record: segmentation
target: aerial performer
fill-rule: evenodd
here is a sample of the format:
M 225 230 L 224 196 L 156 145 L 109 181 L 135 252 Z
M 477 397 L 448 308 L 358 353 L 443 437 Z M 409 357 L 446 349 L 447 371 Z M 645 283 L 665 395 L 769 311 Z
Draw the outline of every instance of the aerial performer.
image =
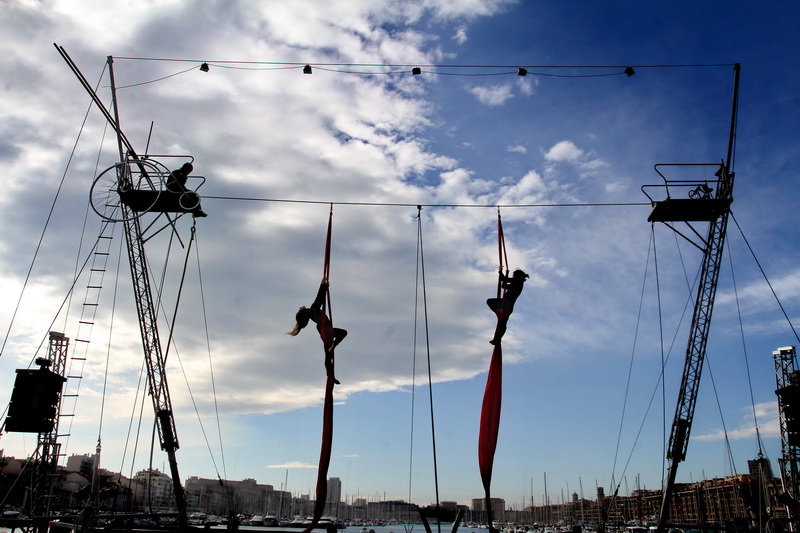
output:
M 325 367 L 328 374 L 332 376 L 335 384 L 341 384 L 335 377 L 334 368 L 334 353 L 336 346 L 347 336 L 347 331 L 343 329 L 333 327 L 331 319 L 322 310 L 325 303 L 328 292 L 328 283 L 326 279 L 322 279 L 316 298 L 310 307 L 301 306 L 295 315 L 296 323 L 294 329 L 287 334 L 294 336 L 298 335 L 300 331 L 308 325 L 309 320 L 315 323 L 323 343 L 325 355 Z
M 497 289 L 497 297 L 488 299 L 487 304 L 497 317 L 497 323 L 494 335 L 490 342 L 494 346 L 490 363 L 481 411 L 478 445 L 478 458 L 480 474 L 485 491 L 485 501 L 487 513 L 487 523 L 490 533 L 497 533 L 493 523 L 491 501 L 491 482 L 494 456 L 498 439 L 502 397 L 502 338 L 506 332 L 508 320 L 514 309 L 515 302 L 522 292 L 525 282 L 530 276 L 518 268 L 510 277 L 503 266 L 508 264 L 500 214 L 498 208 L 498 239 L 499 277 Z
M 513 311 L 515 302 L 521 293 L 525 282 L 530 277 L 524 271 L 517 269 L 510 278 L 504 274 L 501 267 L 499 274 L 499 285 L 502 289 L 503 293 L 501 297 L 487 299 L 487 304 L 492 311 L 497 315 L 498 321 L 494 335 L 490 343 L 494 345 L 498 344 L 501 340 L 506 331 L 508 320 Z
M 333 206 L 331 205 L 325 250 L 323 276 L 316 298 L 310 307 L 300 307 L 296 314 L 296 326 L 288 334 L 295 336 L 312 321 L 316 324 L 320 336 L 322 340 L 325 356 L 326 382 L 323 409 L 323 423 L 322 438 L 316 488 L 316 501 L 311 522 L 302 532 L 309 533 L 317 526 L 326 506 L 327 498 L 327 476 L 332 450 L 333 426 L 334 385 L 339 384 L 334 372 L 334 352 L 337 345 L 346 337 L 347 333 L 344 329 L 333 327 L 329 282 Z

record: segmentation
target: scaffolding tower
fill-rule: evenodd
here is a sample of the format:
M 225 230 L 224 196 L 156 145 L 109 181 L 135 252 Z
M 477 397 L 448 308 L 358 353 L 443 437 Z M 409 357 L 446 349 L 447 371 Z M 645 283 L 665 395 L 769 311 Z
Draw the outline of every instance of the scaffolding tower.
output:
M 785 504 L 788 520 L 788 527 L 790 531 L 798 531 L 798 520 L 800 513 L 798 506 L 798 498 L 800 494 L 800 476 L 797 468 L 800 463 L 800 370 L 798 370 L 795 346 L 787 346 L 776 349 L 773 353 L 776 377 L 780 429 L 782 452 L 779 462 L 782 487 L 781 500 Z

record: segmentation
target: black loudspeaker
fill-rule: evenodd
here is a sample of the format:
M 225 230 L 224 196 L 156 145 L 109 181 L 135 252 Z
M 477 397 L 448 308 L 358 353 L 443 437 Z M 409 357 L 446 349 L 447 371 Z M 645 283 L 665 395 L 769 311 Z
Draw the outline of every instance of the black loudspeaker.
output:
M 5 424 L 6 431 L 13 432 L 46 433 L 53 430 L 55 423 L 59 398 L 65 378 L 46 369 L 42 368 L 37 370 L 20 369 L 16 370 L 17 374 Z

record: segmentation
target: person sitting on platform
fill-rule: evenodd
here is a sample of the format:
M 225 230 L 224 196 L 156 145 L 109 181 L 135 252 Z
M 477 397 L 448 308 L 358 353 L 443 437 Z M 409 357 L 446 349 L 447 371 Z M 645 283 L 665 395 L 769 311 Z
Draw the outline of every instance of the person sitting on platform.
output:
M 186 192 L 186 183 L 189 175 L 193 170 L 193 165 L 188 162 L 183 164 L 180 168 L 172 171 L 166 183 L 167 190 L 174 192 Z
M 335 347 L 347 336 L 347 331 L 340 328 L 334 328 L 329 317 L 324 315 L 325 330 L 323 331 L 322 323 L 323 319 L 322 306 L 325 300 L 327 294 L 328 284 L 324 279 L 321 283 L 315 300 L 310 307 L 301 306 L 296 314 L 296 326 L 288 334 L 294 336 L 298 335 L 301 330 L 307 326 L 310 319 L 317 325 L 317 329 L 323 342 L 325 351 L 325 367 L 328 372 L 333 378 L 335 384 L 341 384 L 334 376 L 334 353 Z
M 517 269 L 510 278 L 499 271 L 500 282 L 505 290 L 503 298 L 491 298 L 487 300 L 487 304 L 492 311 L 497 315 L 498 320 L 494 336 L 490 343 L 494 345 L 499 343 L 506 331 L 508 320 L 513 311 L 515 302 L 521 293 L 525 282 L 530 277 L 524 271 Z
M 180 168 L 172 171 L 169 176 L 166 183 L 166 188 L 169 192 L 176 193 L 185 194 L 189 192 L 186 186 L 187 181 L 190 174 L 193 170 L 193 165 L 188 162 L 183 164 Z M 195 218 L 200 217 L 206 217 L 207 215 L 202 209 L 200 205 L 199 196 L 198 199 L 197 206 L 191 210 L 191 212 Z

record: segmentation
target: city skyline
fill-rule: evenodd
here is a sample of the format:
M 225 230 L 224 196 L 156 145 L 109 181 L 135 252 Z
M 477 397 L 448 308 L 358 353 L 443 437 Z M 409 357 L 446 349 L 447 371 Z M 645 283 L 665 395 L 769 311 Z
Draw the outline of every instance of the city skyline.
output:
M 674 495 L 676 503 L 670 522 L 674 524 L 721 524 L 740 526 L 763 524 L 768 520 L 785 520 L 787 510 L 780 503 L 783 485 L 780 479 L 774 477 L 766 458 L 748 461 L 748 473 L 722 479 L 703 480 L 695 483 L 679 485 Z M 216 525 L 236 514 L 242 525 L 277 526 L 279 522 L 305 520 L 315 505 L 309 495 L 296 496 L 250 479 L 238 481 L 198 478 L 190 475 L 187 479 L 187 506 L 191 523 Z M 626 524 L 646 525 L 653 522 L 661 506 L 661 491 L 637 488 L 631 495 L 607 495 L 600 488 L 595 496 L 586 498 L 574 493 L 566 501 L 533 503 L 519 509 L 507 506 L 503 498 L 491 498 L 492 516 L 500 522 L 531 525 L 536 524 L 582 525 L 591 529 L 601 524 L 613 525 Z M 468 505 L 445 501 L 428 506 L 397 500 L 370 500 L 363 498 L 342 502 L 335 495 L 342 481 L 334 477 L 328 479 L 329 494 L 335 494 L 327 500 L 324 516 L 342 525 L 367 525 L 418 522 L 424 513 L 430 521 L 435 517 L 444 522 L 462 522 L 470 528 L 487 520 L 485 498 L 473 498 Z M 145 503 L 149 509 L 168 512 L 173 503 L 170 477 L 156 469 L 139 471 L 129 480 L 104 470 L 97 472 L 102 478 L 98 484 L 98 505 L 106 510 L 131 511 Z M 71 505 L 85 497 L 86 489 L 95 486 L 92 473 L 95 456 L 72 455 L 67 462 L 67 471 L 61 474 L 54 502 L 69 501 Z M 14 470 L 19 466 L 4 461 L 2 468 Z M 88 475 L 79 483 L 78 472 Z M 13 497 L 8 503 L 14 505 Z
M 530 507 L 543 507 L 565 505 L 579 501 L 597 501 L 609 496 L 603 486 L 593 486 L 585 494 L 582 489 L 565 492 L 563 487 L 552 487 L 547 499 L 522 501 L 500 495 L 492 496 L 492 501 L 502 502 L 502 510 L 522 511 Z M 220 483 L 229 484 L 232 491 L 243 485 L 251 484 L 257 488 L 291 495 L 293 499 L 309 502 L 308 515 L 315 495 L 313 490 L 305 492 L 287 490 L 282 481 L 279 485 L 259 482 L 255 477 L 247 477 L 240 479 L 230 479 L 206 478 L 188 473 L 184 480 L 184 484 L 189 492 L 204 484 L 218 490 Z M 367 495 L 341 493 L 342 482 L 339 477 L 331 476 L 328 480 L 327 503 L 334 504 L 362 505 L 373 503 L 395 501 L 412 504 L 421 507 L 435 507 L 437 502 L 407 501 L 401 498 L 387 498 L 385 491 Z M 94 467 L 95 454 L 75 454 L 68 456 L 63 469 L 70 472 L 79 473 L 85 477 L 87 485 L 91 485 L 91 478 Z M 748 461 L 748 474 L 755 479 L 761 478 L 779 481 L 775 475 L 770 461 L 764 457 Z M 617 496 L 628 498 L 634 497 L 638 494 L 661 494 L 661 490 L 634 485 L 629 487 L 626 482 Z M 485 496 L 479 495 L 468 500 L 470 510 L 476 510 L 485 505 Z M 101 474 L 105 477 L 122 480 L 127 478 L 121 473 L 101 468 Z M 459 502 L 445 499 L 438 503 L 446 508 L 453 504 L 464 506 L 466 502 Z M 155 467 L 151 470 L 165 479 L 169 479 L 169 471 Z M 150 468 L 143 468 L 129 479 L 139 479 L 147 474 Z M 26 462 L 27 458 L 17 458 L 5 457 L 0 449 L 0 458 Z M 716 481 L 720 478 L 695 480 L 693 483 L 706 483 Z M 256 509 L 262 509 L 263 503 L 253 503 Z M 171 491 L 172 485 L 170 481 L 163 486 Z M 265 501 L 272 501 L 271 496 L 264 496 Z M 0 473 L 7 473 L 2 470 L 7 465 L 1 465 Z M 273 509 L 266 514 L 274 514 Z M 477 508 L 475 502 L 481 502 Z M 279 504 L 272 502 L 273 507 Z M 171 494 L 168 501 L 172 502 Z

